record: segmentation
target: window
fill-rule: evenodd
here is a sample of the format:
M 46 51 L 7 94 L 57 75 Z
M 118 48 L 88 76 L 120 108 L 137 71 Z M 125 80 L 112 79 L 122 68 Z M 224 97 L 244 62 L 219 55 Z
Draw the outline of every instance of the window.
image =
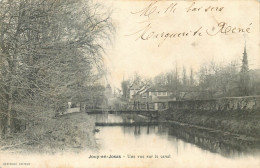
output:
M 161 92 L 158 92 L 158 96 L 162 95 L 161 94 Z

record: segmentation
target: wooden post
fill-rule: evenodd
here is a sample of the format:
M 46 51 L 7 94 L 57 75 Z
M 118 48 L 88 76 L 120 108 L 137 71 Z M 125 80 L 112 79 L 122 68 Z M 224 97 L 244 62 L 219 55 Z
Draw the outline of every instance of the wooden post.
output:
M 80 113 L 82 110 L 82 103 L 80 101 Z

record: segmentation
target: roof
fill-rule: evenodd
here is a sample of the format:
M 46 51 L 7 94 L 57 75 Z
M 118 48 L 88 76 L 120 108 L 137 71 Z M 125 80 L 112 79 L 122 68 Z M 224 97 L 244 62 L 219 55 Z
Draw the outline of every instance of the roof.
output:
M 136 94 L 142 94 L 146 92 L 147 90 L 147 89 L 151 88 L 147 85 L 145 85 L 139 90 L 138 91 Z

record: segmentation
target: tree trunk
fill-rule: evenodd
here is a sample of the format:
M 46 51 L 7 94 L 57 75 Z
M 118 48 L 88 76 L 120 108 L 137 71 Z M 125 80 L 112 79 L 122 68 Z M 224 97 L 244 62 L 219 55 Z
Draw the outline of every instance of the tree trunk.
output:
M 2 124 L 0 124 L 0 125 L 0 141 L 2 138 L 3 131 Z M 1 123 L 2 121 L 2 119 L 0 118 Z
M 7 119 L 7 135 L 11 135 L 12 131 L 11 129 L 12 123 L 12 98 L 9 98 L 8 103 Z

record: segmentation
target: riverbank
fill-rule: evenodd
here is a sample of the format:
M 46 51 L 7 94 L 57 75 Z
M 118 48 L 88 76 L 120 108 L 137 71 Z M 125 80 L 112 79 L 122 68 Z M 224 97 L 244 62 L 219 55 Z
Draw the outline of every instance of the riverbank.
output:
M 238 156 L 242 153 L 246 155 L 259 155 L 260 149 L 260 139 L 254 138 L 252 137 L 235 134 L 230 133 L 203 127 L 175 122 L 171 122 L 166 125 L 169 129 L 169 135 L 177 136 L 178 137 L 184 141 L 187 142 L 194 144 L 205 150 L 206 150 L 210 151 L 214 153 L 218 153 L 223 156 L 227 157 L 231 157 Z
M 183 109 L 169 109 L 166 111 L 162 112 L 163 118 L 170 121 L 174 121 L 191 125 L 194 125 L 212 129 L 215 130 L 221 130 L 222 132 L 226 132 L 254 137 L 259 139 L 260 135 L 260 111 L 258 110 L 243 111 L 239 110 L 228 111 L 222 110 L 215 110 Z
M 51 118 L 32 127 L 21 133 L 16 133 L 11 137 L 1 140 L 0 145 L 0 150 L 15 153 L 39 153 L 41 154 L 46 153 L 50 154 L 59 153 L 72 152 L 77 153 L 83 151 L 97 151 L 97 145 L 95 140 L 93 131 L 95 126 L 93 116 L 88 115 L 85 113 L 71 113 L 55 118 Z

